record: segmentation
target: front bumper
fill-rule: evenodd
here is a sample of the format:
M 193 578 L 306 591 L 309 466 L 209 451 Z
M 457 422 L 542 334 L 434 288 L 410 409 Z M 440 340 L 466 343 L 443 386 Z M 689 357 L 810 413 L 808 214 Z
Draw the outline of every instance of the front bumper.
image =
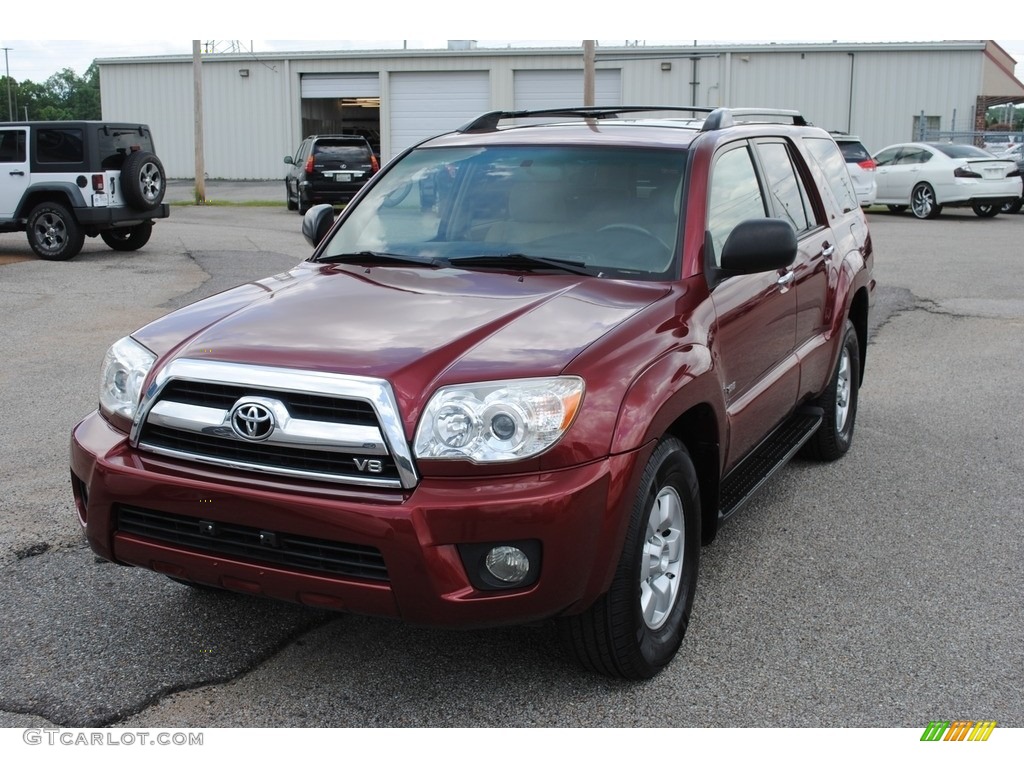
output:
M 521 623 L 583 610 L 608 588 L 621 548 L 636 486 L 649 448 L 554 472 L 484 478 L 425 478 L 409 492 L 350 490 L 307 485 L 189 464 L 134 451 L 123 435 L 94 412 L 72 431 L 71 470 L 77 512 L 93 551 L 112 561 L 153 570 L 183 580 L 330 609 L 392 617 L 423 625 L 473 627 Z M 466 554 L 474 544 L 499 544 L 528 541 L 539 554 L 537 577 L 529 586 L 500 590 L 475 588 Z M 356 550 L 359 559 L 369 550 L 371 576 L 357 572 L 333 573 L 301 566 L 286 552 L 296 540 L 319 551 Z M 171 541 L 123 521 L 136 514 L 153 516 L 184 531 Z

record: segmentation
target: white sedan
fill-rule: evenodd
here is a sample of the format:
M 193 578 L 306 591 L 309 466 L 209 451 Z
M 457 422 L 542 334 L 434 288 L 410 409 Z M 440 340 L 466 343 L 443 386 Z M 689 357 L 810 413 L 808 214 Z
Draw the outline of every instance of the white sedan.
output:
M 983 149 L 967 144 L 906 143 L 887 147 L 875 154 L 877 190 L 876 203 L 885 204 L 893 211 L 903 211 L 909 207 L 914 216 L 921 219 L 937 217 L 944 206 L 970 206 L 979 217 L 996 216 L 1004 204 L 1011 203 L 1022 196 L 1022 179 L 1015 161 L 998 158 Z

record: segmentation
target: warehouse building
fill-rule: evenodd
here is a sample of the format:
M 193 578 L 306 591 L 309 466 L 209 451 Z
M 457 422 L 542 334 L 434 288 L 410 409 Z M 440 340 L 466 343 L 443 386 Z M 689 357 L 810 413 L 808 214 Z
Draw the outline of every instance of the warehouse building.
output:
M 585 57 L 581 48 L 480 48 L 470 41 L 452 41 L 445 50 L 330 51 L 262 54 L 231 53 L 203 54 L 200 66 L 205 167 L 209 179 L 283 179 L 283 156 L 294 152 L 304 136 L 316 133 L 356 133 L 366 136 L 386 161 L 422 139 L 461 126 L 485 111 L 582 105 Z M 774 107 L 796 109 L 815 125 L 860 136 L 869 150 L 912 139 L 949 137 L 981 129 L 987 107 L 1024 101 L 1024 85 L 1014 77 L 1015 60 L 992 40 L 924 43 L 864 43 L 598 47 L 594 61 L 596 105 L 632 104 Z M 99 59 L 103 119 L 149 123 L 169 178 L 193 178 L 195 166 L 195 72 L 191 55 Z

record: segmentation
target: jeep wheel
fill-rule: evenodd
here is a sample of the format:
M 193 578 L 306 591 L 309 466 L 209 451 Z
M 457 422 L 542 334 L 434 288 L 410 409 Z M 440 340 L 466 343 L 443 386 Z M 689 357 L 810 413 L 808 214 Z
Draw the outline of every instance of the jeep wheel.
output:
M 635 680 L 651 678 L 673 659 L 685 634 L 696 588 L 700 542 L 700 501 L 696 470 L 684 445 L 674 437 L 661 441 L 646 465 L 632 512 L 623 550 L 609 591 L 583 614 L 561 619 L 562 635 L 572 653 L 584 667 L 601 674 Z
M 32 249 L 41 259 L 53 261 L 70 260 L 80 252 L 84 243 L 84 232 L 71 212 L 63 204 L 46 202 L 36 206 L 29 215 L 27 222 L 27 238 Z
M 937 218 L 940 214 L 943 207 L 936 202 L 935 193 L 931 186 L 925 183 L 921 183 L 916 186 L 912 192 L 911 199 L 911 210 L 914 216 L 920 219 L 932 219 Z
M 978 217 L 987 218 L 993 217 L 1000 213 L 1001 209 L 1001 206 L 990 204 L 973 204 L 972 209 Z
M 146 211 L 155 209 L 162 202 L 165 191 L 165 177 L 162 163 L 152 152 L 138 151 L 128 155 L 121 168 L 122 195 L 129 206 L 137 210 Z
M 132 251 L 137 250 L 144 246 L 150 239 L 154 223 L 150 220 L 131 227 L 124 227 L 107 230 L 100 232 L 100 236 L 109 247 L 117 251 Z
M 832 462 L 844 455 L 852 444 L 857 409 L 860 372 L 859 342 L 853 323 L 847 321 L 843 343 L 837 364 L 827 389 L 813 404 L 824 410 L 824 420 L 816 433 L 804 446 L 800 454 L 807 458 Z

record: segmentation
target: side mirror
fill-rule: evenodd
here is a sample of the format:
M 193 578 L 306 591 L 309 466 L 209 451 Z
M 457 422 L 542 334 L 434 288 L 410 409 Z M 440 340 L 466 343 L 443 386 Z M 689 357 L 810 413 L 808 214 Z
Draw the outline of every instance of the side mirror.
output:
M 743 221 L 733 229 L 723 247 L 719 269 L 726 274 L 750 274 L 782 269 L 793 263 L 797 254 L 797 241 L 795 229 L 789 222 L 779 219 L 767 218 Z
M 286 164 L 293 165 L 294 163 L 293 157 L 290 155 L 286 156 L 285 155 L 283 162 Z
M 328 234 L 335 221 L 335 212 L 333 206 L 329 204 L 320 204 L 310 208 L 304 216 L 302 223 L 302 233 L 306 240 L 314 247 L 318 246 Z

